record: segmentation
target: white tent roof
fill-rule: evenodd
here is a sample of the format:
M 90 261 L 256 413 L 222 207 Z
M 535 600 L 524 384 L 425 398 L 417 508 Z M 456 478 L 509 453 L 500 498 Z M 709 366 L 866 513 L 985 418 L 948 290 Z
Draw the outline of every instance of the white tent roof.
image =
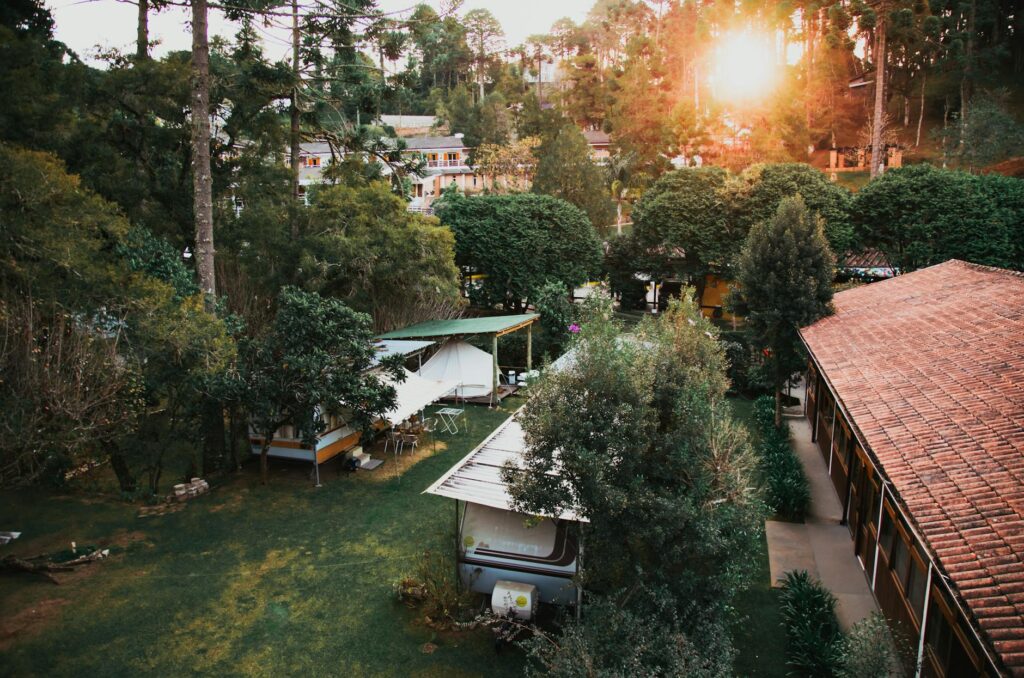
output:
M 501 471 L 506 463 L 511 462 L 513 466 L 521 466 L 521 458 L 526 449 L 525 435 L 517 416 L 513 414 L 484 441 L 428 488 L 425 492 L 436 495 L 505 510 L 514 510 L 508 488 L 501 476 Z M 571 510 L 565 510 L 555 518 L 584 522 L 590 522 Z
M 453 341 L 443 344 L 440 349 L 423 364 L 419 371 L 420 376 L 435 380 L 454 381 L 458 389 L 458 396 L 464 398 L 488 396 L 492 392 L 493 376 L 493 359 L 491 355 L 463 341 Z
M 396 406 L 382 417 L 393 424 L 397 424 L 419 412 L 427 406 L 455 390 L 457 382 L 427 379 L 405 369 L 406 378 L 403 382 L 397 383 L 388 376 L 384 376 L 384 381 L 396 388 Z

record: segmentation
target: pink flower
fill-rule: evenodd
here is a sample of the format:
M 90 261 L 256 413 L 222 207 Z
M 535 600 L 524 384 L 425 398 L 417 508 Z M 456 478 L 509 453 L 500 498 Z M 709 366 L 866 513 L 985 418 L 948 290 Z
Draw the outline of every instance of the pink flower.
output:
M 575 334 L 579 333 L 581 330 L 581 328 L 577 323 L 573 323 L 568 326 L 568 330 L 572 333 Z

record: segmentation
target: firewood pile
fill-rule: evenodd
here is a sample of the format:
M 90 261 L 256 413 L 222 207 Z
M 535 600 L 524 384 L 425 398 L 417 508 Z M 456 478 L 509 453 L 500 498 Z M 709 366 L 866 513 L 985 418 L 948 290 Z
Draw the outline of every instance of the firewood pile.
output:
M 175 485 L 173 489 L 173 501 L 184 502 L 205 493 L 210 490 L 208 482 L 200 478 L 192 478 L 190 482 Z

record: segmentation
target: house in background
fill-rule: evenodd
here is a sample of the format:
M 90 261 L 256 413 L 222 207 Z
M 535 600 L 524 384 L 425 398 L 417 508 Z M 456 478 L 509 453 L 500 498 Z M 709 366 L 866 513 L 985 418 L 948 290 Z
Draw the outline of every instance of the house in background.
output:
M 608 133 L 598 130 L 584 130 L 583 134 L 590 148 L 590 156 L 592 161 L 599 164 L 607 163 L 611 155 L 611 139 Z
M 954 260 L 835 295 L 835 314 L 799 331 L 809 354 L 806 412 L 842 506 L 854 549 L 881 610 L 903 632 L 911 636 L 923 676 L 1024 676 L 1024 274 Z

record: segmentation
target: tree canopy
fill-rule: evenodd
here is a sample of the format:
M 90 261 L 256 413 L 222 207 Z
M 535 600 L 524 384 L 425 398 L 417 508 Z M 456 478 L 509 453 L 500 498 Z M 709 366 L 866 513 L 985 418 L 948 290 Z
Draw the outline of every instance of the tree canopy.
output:
M 566 200 L 584 211 L 595 229 L 604 229 L 613 222 L 615 212 L 613 204 L 607 192 L 601 190 L 606 182 L 604 173 L 590 158 L 590 148 L 582 133 L 574 126 L 563 126 L 554 135 L 547 138 L 536 151 L 539 159 L 532 187 L 533 192 L 552 196 Z
M 884 251 L 894 267 L 908 271 L 956 258 L 987 265 L 1024 270 L 1024 181 L 992 174 L 980 176 L 960 171 L 944 170 L 927 165 L 917 165 L 887 172 L 863 188 L 853 201 L 853 218 L 865 242 Z
M 485 275 L 477 287 L 471 288 L 472 298 L 487 308 L 501 303 L 506 309 L 522 310 L 534 299 L 538 290 L 547 282 L 556 281 L 568 288 L 586 282 L 589 276 L 597 272 L 601 259 L 601 245 L 594 228 L 581 210 L 565 201 L 551 196 L 529 194 L 487 195 L 470 198 L 456 194 L 445 195 L 436 211 L 442 223 L 451 227 L 456 241 L 456 263 L 475 274 Z

